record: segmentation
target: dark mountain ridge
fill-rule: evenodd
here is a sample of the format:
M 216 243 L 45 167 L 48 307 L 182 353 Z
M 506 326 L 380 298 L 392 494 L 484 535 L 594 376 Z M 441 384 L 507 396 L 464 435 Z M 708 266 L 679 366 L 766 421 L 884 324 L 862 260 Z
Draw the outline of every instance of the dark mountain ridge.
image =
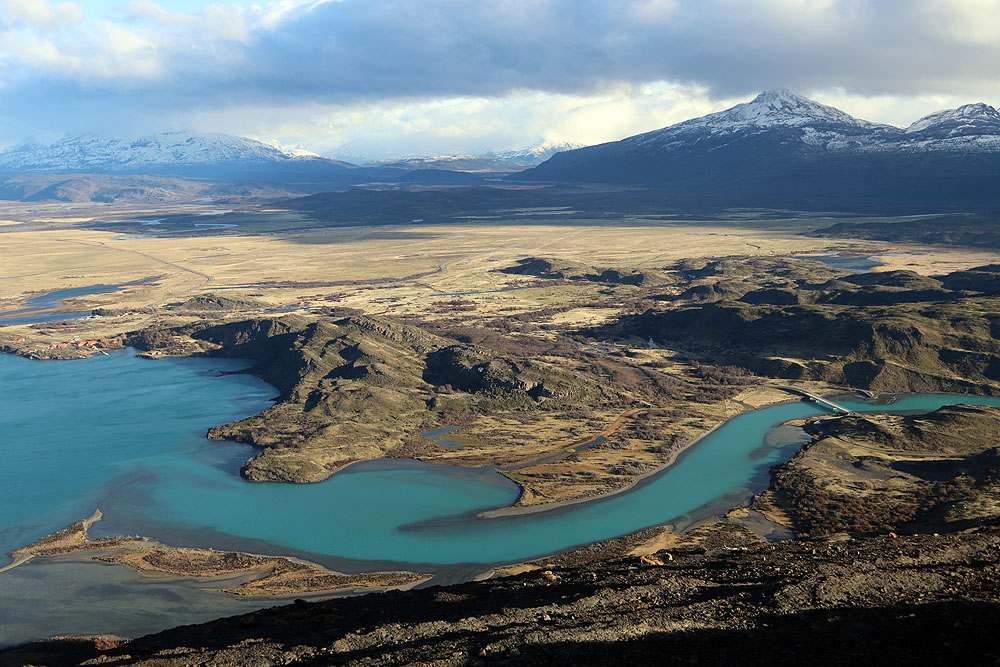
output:
M 681 198 L 701 197 L 731 204 L 805 206 L 816 204 L 907 201 L 945 204 L 958 200 L 976 206 L 1000 200 L 1000 113 L 987 104 L 975 104 L 932 114 L 904 129 L 857 119 L 841 111 L 786 91 L 769 91 L 731 109 L 618 141 L 559 153 L 537 167 L 508 177 L 520 181 L 600 183 L 654 187 Z

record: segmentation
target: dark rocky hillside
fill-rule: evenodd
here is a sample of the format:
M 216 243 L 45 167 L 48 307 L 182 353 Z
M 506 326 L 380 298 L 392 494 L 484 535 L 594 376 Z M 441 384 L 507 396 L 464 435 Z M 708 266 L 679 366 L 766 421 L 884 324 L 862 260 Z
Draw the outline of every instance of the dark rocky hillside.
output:
M 244 465 L 242 472 L 248 479 L 299 482 L 321 481 L 352 461 L 381 458 L 409 437 L 453 414 L 477 414 L 502 409 L 576 409 L 606 400 L 615 391 L 603 388 L 597 378 L 565 371 L 557 365 L 529 358 L 526 354 L 506 354 L 437 336 L 420 328 L 374 317 L 321 318 L 287 316 L 276 319 L 249 319 L 220 324 L 203 323 L 174 329 L 147 329 L 131 335 L 130 343 L 142 349 L 181 354 L 218 354 L 255 360 L 254 371 L 280 391 L 276 404 L 258 415 L 210 429 L 209 438 L 234 440 L 261 447 L 261 453 Z
M 656 271 L 623 270 L 611 268 L 600 269 L 583 263 L 566 260 L 532 257 L 520 259 L 513 265 L 500 270 L 504 273 L 515 275 L 528 275 L 541 278 L 571 280 L 642 286 L 652 286 L 670 283 L 671 279 L 662 272 Z
M 318 602 L 302 602 L 194 626 L 181 627 L 119 645 L 113 641 L 75 641 L 42 643 L 0 653 L 0 665 L 140 665 L 167 667 L 186 665 L 573 665 L 670 664 L 707 665 L 994 664 L 1000 655 L 994 640 L 1000 628 L 1000 600 L 995 583 L 1000 570 L 1000 533 L 993 527 L 956 534 L 883 537 L 839 541 L 763 543 L 729 527 L 699 545 L 645 558 L 627 557 L 570 565 L 554 563 L 544 569 L 516 576 L 459 585 Z
M 882 209 L 888 206 L 942 210 L 996 209 L 1000 204 L 1000 157 L 996 154 L 930 153 L 874 153 L 870 154 L 797 152 L 788 149 L 783 136 L 753 137 L 711 152 L 700 150 L 666 156 L 657 151 L 643 152 L 619 151 L 611 144 L 558 154 L 547 163 L 508 178 L 537 182 L 602 183 L 656 188 L 665 202 L 674 205 L 714 204 L 724 206 L 768 206 L 815 210 L 835 210 Z
M 1000 247 L 1000 227 L 996 213 L 970 214 L 943 216 L 908 220 L 904 222 L 883 222 L 839 223 L 807 233 L 809 236 L 825 238 L 842 238 L 884 240 L 896 242 L 903 242 L 995 248 Z
M 699 262 L 679 270 L 687 282 L 679 296 L 661 297 L 670 305 L 623 318 L 609 326 L 590 332 L 599 337 L 616 339 L 637 337 L 720 363 L 742 366 L 764 376 L 794 379 L 817 379 L 881 391 L 915 391 L 938 390 L 990 393 L 1000 388 L 1000 302 L 997 298 L 998 268 L 990 266 L 930 278 L 906 271 L 850 275 L 800 260 L 755 260 Z
M 921 119 L 906 130 L 856 119 L 841 111 L 787 91 L 768 90 L 751 101 L 723 111 L 617 141 L 558 153 L 542 164 L 508 178 L 521 181 L 605 184 L 654 187 L 661 190 L 668 201 L 692 201 L 700 197 L 722 205 L 812 208 L 826 204 L 832 210 L 845 207 L 923 204 L 945 207 L 938 210 L 956 210 L 956 206 L 1000 206 L 1000 114 L 986 104 L 972 104 Z

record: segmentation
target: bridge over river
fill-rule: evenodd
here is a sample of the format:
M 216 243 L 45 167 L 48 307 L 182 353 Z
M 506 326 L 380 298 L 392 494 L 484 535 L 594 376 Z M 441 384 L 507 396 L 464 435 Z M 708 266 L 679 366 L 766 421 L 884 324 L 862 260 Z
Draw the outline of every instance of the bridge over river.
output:
M 808 400 L 828 408 L 843 415 L 852 415 L 856 414 L 854 411 L 835 402 L 805 390 L 800 388 L 778 385 L 764 385 L 766 386 L 782 390 L 802 396 Z

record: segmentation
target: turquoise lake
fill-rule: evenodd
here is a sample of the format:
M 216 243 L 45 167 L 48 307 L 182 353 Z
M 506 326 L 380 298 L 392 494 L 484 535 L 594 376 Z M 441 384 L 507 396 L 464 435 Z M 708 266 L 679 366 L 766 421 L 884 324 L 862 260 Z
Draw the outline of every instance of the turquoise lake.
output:
M 0 549 L 6 553 L 87 516 L 99 507 L 106 518 L 94 526 L 92 534 L 143 534 L 177 546 L 199 546 L 307 556 L 341 570 L 358 571 L 377 563 L 425 564 L 428 571 L 474 574 L 488 564 L 513 561 L 566 549 L 672 521 L 681 525 L 741 502 L 767 485 L 769 467 L 792 456 L 803 442 L 801 430 L 771 428 L 789 419 L 822 413 L 815 405 L 795 401 L 738 416 L 712 432 L 668 470 L 645 480 L 628 492 L 602 500 L 527 515 L 486 519 L 476 516 L 481 510 L 509 505 L 517 499 L 517 487 L 491 469 L 469 470 L 411 462 L 381 461 L 356 465 L 320 484 L 302 485 L 247 483 L 238 476 L 239 465 L 255 452 L 244 444 L 209 442 L 203 436 L 208 427 L 266 409 L 276 390 L 250 374 L 224 374 L 244 367 L 246 362 L 218 359 L 142 360 L 125 351 L 83 360 L 43 362 L 0 354 L 0 386 L 4 403 L 0 415 Z M 844 398 L 839 402 L 857 411 L 928 411 L 949 403 L 1000 404 L 999 398 L 936 394 L 901 396 L 886 404 Z M 47 567 L 29 564 L 0 575 L 0 616 L 31 589 L 29 580 Z M 5 576 L 21 597 L 6 599 Z

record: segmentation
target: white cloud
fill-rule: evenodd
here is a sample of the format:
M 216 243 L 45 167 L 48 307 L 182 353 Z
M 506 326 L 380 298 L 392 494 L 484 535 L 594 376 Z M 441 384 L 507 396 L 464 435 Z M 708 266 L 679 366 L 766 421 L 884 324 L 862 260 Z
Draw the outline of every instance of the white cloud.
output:
M 285 22 L 297 19 L 319 6 L 333 2 L 338 2 L 342 0 L 277 0 L 262 7 L 254 6 L 254 12 L 257 17 L 256 22 L 258 26 L 267 29 L 271 29 Z
M 252 36 L 252 26 L 241 6 L 209 5 L 197 14 L 167 10 L 162 6 L 150 0 L 135 0 L 127 6 L 126 21 L 142 26 L 145 32 L 151 36 L 158 35 L 161 46 L 176 49 L 182 45 L 192 49 L 199 43 L 210 42 L 233 42 L 248 43 Z
M 466 151 L 523 144 L 554 134 L 590 144 L 652 129 L 724 107 L 767 87 L 789 87 L 868 119 L 905 125 L 928 111 L 969 101 L 998 102 L 1000 82 L 994 63 L 1000 62 L 1000 0 L 489 0 L 282 0 L 254 5 L 223 0 L 181 12 L 179 3 L 132 0 L 105 12 L 43 0 L 0 0 L 0 127 L 12 132 L 29 126 L 48 131 L 190 124 L 202 129 L 246 133 L 328 151 L 344 143 L 383 153 Z
M 657 128 L 724 108 L 743 99 L 710 100 L 704 90 L 660 84 L 639 87 L 623 87 L 595 96 L 565 95 L 520 90 L 503 98 L 458 98 L 343 107 L 316 105 L 300 108 L 288 106 L 205 112 L 197 114 L 194 124 L 207 130 L 237 132 L 265 140 L 276 140 L 331 156 L 357 160 L 429 154 L 469 154 L 528 146 L 545 139 L 563 139 L 586 144 L 598 143 Z
M 995 45 L 1000 34 L 1000 0 L 956 0 L 946 3 L 924 0 L 920 7 L 929 20 L 942 27 L 951 39 L 961 42 L 990 46 Z
M 633 0 L 626 7 L 627 14 L 633 21 L 644 22 L 664 22 L 672 18 L 679 7 L 679 0 Z
M 8 27 L 17 26 L 28 26 L 39 29 L 46 29 L 62 24 L 79 22 L 83 16 L 83 10 L 80 5 L 70 2 L 64 2 L 54 5 L 45 0 L 0 0 L 0 26 Z

